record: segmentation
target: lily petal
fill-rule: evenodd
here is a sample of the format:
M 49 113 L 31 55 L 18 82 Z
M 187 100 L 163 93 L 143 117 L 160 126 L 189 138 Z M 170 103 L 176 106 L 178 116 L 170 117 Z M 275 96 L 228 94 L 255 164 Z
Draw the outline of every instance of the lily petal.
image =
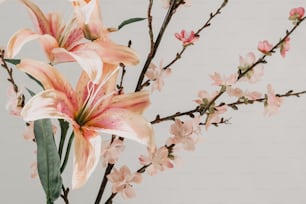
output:
M 127 94 L 115 96 L 112 98 L 111 105 L 109 105 L 113 108 L 122 108 L 127 109 L 133 112 L 138 113 L 143 113 L 143 112 L 150 104 L 149 94 L 151 94 L 147 91 L 143 91 L 139 92 Z
M 74 166 L 73 170 L 72 183 L 72 188 L 74 189 L 79 188 L 84 185 L 90 176 L 92 174 L 98 163 L 101 152 L 101 137 L 97 135 L 94 136 L 89 139 L 84 138 L 80 130 L 75 128 L 74 132 L 75 134 L 75 139 L 74 160 L 73 164 Z
M 96 45 L 92 47 L 95 47 L 98 53 L 105 63 L 113 64 L 117 64 L 122 63 L 128 66 L 135 65 L 139 64 L 139 58 L 137 54 L 132 49 L 122 45 L 116 44 L 112 42 L 109 40 L 101 40 L 99 39 L 92 43 Z
M 141 115 L 125 109 L 119 108 L 109 108 L 102 113 L 98 118 L 91 120 L 89 124 L 86 124 L 86 126 L 92 126 L 97 128 L 97 131 L 105 133 L 113 134 L 129 139 L 139 142 L 139 143 L 148 145 L 149 147 L 153 147 L 154 145 L 153 130 L 151 124 L 147 121 Z
M 74 110 L 72 105 L 66 95 L 64 93 L 54 90 L 51 89 L 41 92 L 30 99 L 25 105 L 21 112 L 21 115 L 25 121 L 33 121 L 41 119 L 50 118 L 64 119 L 74 123 L 72 118 L 74 114 L 73 110 Z
M 27 43 L 33 40 L 38 39 L 40 40 L 46 53 L 51 53 L 52 48 L 58 47 L 58 44 L 56 40 L 50 35 L 44 35 L 38 34 L 34 32 L 29 29 L 23 29 L 18 31 L 9 39 L 9 41 L 7 47 L 7 55 L 10 59 L 11 58 L 15 57 L 20 51 L 23 46 Z M 51 61 L 53 57 L 49 55 L 48 57 Z
M 49 23 L 46 17 L 43 13 L 38 6 L 29 0 L 21 0 L 21 1 L 30 11 L 32 15 L 32 19 L 38 31 L 42 34 L 49 34 L 51 35 L 49 24 Z
M 54 48 L 52 52 L 54 55 L 54 61 L 55 63 L 59 62 L 70 61 L 76 61 L 84 70 L 86 72 L 93 83 L 98 83 L 100 80 L 102 76 L 103 62 L 102 64 L 101 58 L 97 55 L 95 51 L 88 49 L 84 48 L 76 50 L 77 51 L 70 52 L 63 48 Z
M 43 62 L 38 61 L 30 59 L 22 59 L 20 63 L 21 64 L 16 65 L 16 67 L 20 70 L 25 72 L 32 76 L 36 79 L 41 82 L 45 89 L 53 89 L 58 91 L 63 92 L 67 95 L 72 98 L 73 89 L 66 79 L 62 76 L 60 72 L 58 72 L 55 68 L 50 65 Z

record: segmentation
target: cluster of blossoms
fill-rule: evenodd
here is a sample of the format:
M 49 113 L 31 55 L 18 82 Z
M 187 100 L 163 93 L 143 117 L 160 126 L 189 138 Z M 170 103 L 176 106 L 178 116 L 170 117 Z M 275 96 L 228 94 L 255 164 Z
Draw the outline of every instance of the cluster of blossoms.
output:
M 219 89 L 211 92 L 204 90 L 198 91 L 198 98 L 194 100 L 196 108 L 190 111 L 175 114 L 162 118 L 158 115 L 154 121 L 148 122 L 143 115 L 150 102 L 149 95 L 156 90 L 161 91 L 165 83 L 165 77 L 169 77 L 172 71 L 170 66 L 179 59 L 184 51 L 200 39 L 199 32 L 183 30 L 173 35 L 182 45 L 183 49 L 171 63 L 165 66 L 162 60 L 158 67 L 152 62 L 153 55 L 147 67 L 143 69 L 143 77 L 147 77 L 147 82 L 141 81 L 135 92 L 125 93 L 117 85 L 120 71 L 129 66 L 137 65 L 140 61 L 136 52 L 129 47 L 118 44 L 112 41 L 110 37 L 110 29 L 106 28 L 102 21 L 99 0 L 70 0 L 75 16 L 66 24 L 57 12 L 45 14 L 36 4 L 29 0 L 20 0 L 33 16 L 35 31 L 27 28 L 17 31 L 10 39 L 7 45 L 5 56 L 1 56 L 2 66 L 8 68 L 6 62 L 16 58 L 25 44 L 33 40 L 39 40 L 49 61 L 45 62 L 29 59 L 21 59 L 15 64 L 17 69 L 24 72 L 38 82 L 43 90 L 37 93 L 29 91 L 32 97 L 25 102 L 25 97 L 22 92 L 14 87 L 8 90 L 8 98 L 7 109 L 12 115 L 23 118 L 27 123 L 24 139 L 35 142 L 39 135 L 34 135 L 34 129 L 38 127 L 35 122 L 44 119 L 59 119 L 62 133 L 67 133 L 68 129 L 64 124 L 68 123 L 72 133 L 70 138 L 74 141 L 74 154 L 72 184 L 72 188 L 80 188 L 85 184 L 97 166 L 101 157 L 102 166 L 106 168 L 104 180 L 112 183 L 112 199 L 117 193 L 121 193 L 124 198 L 130 198 L 136 195 L 132 183 L 140 183 L 142 179 L 142 173 L 146 172 L 152 176 L 167 169 L 173 168 L 179 158 L 178 154 L 180 150 L 191 151 L 195 150 L 196 144 L 202 140 L 202 127 L 205 126 L 206 130 L 212 125 L 216 125 L 227 122 L 223 115 L 231 108 L 236 109 L 238 104 L 250 104 L 256 101 L 264 103 L 264 114 L 270 116 L 276 114 L 282 103 L 282 97 L 276 94 L 271 84 L 267 85 L 267 90 L 266 94 L 255 91 L 251 91 L 240 88 L 238 82 L 242 81 L 253 84 L 259 81 L 264 74 L 265 57 L 273 54 L 278 48 L 283 58 L 290 49 L 290 32 L 275 45 L 265 40 L 259 42 L 257 48 L 262 56 L 258 57 L 251 51 L 244 56 L 240 56 L 237 68 L 232 74 L 226 75 L 215 72 L 209 76 L 213 86 Z M 119 168 L 114 167 L 125 149 L 124 139 L 129 139 L 147 146 L 147 153 L 140 155 L 138 159 L 141 166 L 138 170 L 133 172 L 126 164 Z M 76 62 L 82 70 L 75 89 L 70 83 L 54 65 L 65 62 Z M 166 120 L 173 120 L 170 129 L 170 135 L 162 145 L 155 144 L 153 125 Z M 304 18 L 304 9 L 300 7 L 290 10 L 289 19 L 296 27 Z M 162 0 L 163 7 L 169 9 L 175 9 L 181 6 L 190 6 L 192 2 L 185 0 Z M 230 98 L 234 98 L 234 102 L 228 103 L 222 102 L 217 105 L 217 101 L 224 93 Z M 59 159 L 62 159 L 62 150 L 66 135 L 61 135 L 59 146 Z M 41 164 L 34 162 L 31 166 L 33 178 L 37 175 L 36 169 Z M 102 142 L 100 136 L 105 134 L 112 135 L 112 139 Z M 65 169 L 65 158 L 57 169 L 61 172 Z M 52 135 L 56 134 L 58 128 L 54 125 L 51 131 Z M 211 14 L 211 20 L 226 4 L 224 2 L 216 14 Z M 69 142 L 66 155 L 69 155 L 70 147 Z M 189 119 L 183 120 L 180 116 L 185 116 Z M 67 195 L 64 187 L 63 198 Z M 145 90 L 147 86 L 152 90 Z M 176 12 L 168 12 L 172 15 Z

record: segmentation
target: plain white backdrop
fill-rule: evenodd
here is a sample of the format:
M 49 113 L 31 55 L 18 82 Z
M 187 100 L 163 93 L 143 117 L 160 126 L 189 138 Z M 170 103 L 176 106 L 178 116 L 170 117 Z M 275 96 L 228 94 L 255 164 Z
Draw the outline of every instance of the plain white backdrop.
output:
M 229 125 L 222 125 L 218 128 L 212 127 L 207 131 L 203 131 L 204 142 L 199 143 L 195 152 L 183 152 L 179 154 L 183 161 L 181 165 L 152 177 L 145 175 L 142 183 L 134 186 L 137 192 L 137 198 L 125 201 L 119 195 L 113 203 L 154 204 L 183 204 L 187 203 L 224 204 L 305 204 L 306 180 L 306 95 L 299 98 L 286 98 L 277 116 L 267 117 L 263 115 L 263 103 L 240 107 L 239 111 L 230 111 L 224 116 L 231 119 Z M 152 95 L 152 105 L 145 114 L 148 120 L 153 120 L 156 114 L 166 115 L 180 111 L 185 111 L 194 108 L 195 104 L 192 100 L 197 99 L 197 92 L 202 89 L 212 91 L 217 88 L 211 86 L 211 81 L 208 76 L 215 71 L 227 74 L 234 72 L 239 64 L 239 56 L 243 56 L 251 50 L 260 56 L 256 50 L 258 41 L 266 39 L 275 44 L 292 25 L 288 20 L 289 9 L 300 6 L 306 7 L 305 0 L 230 0 L 221 15 L 216 17 L 209 28 L 203 31 L 198 42 L 187 50 L 182 59 L 172 66 L 173 74 L 167 78 L 163 91 Z M 35 161 L 35 144 L 23 140 L 24 121 L 9 115 L 5 109 L 7 84 L 7 74 L 1 69 L 0 74 L 0 125 L 1 129 L 0 144 L 0 203 L 44 203 L 44 195 L 38 179 L 30 179 L 30 164 Z M 277 52 L 274 56 L 267 58 L 268 62 L 265 66 L 265 76 L 261 81 L 253 86 L 241 83 L 250 90 L 265 91 L 268 83 L 272 84 L 277 93 L 283 93 L 289 90 L 301 91 L 306 89 L 306 25 L 304 22 L 291 37 L 291 48 L 284 60 Z M 161 59 L 167 64 L 182 47 L 173 35 L 183 29 L 196 30 L 206 21 L 210 13 L 218 8 L 223 1 L 193 0 L 191 7 L 179 9 L 169 26 L 154 62 L 158 65 Z M 138 76 L 149 48 L 146 22 L 144 21 L 126 27 L 111 36 L 114 40 L 126 45 L 129 39 L 133 41 L 132 47 L 139 53 L 142 60 L 137 68 L 128 68 L 128 74 L 126 78 L 126 92 L 133 91 Z M 101 0 L 103 20 L 106 26 L 113 27 L 118 25 L 121 21 L 131 17 L 145 17 L 148 1 L 142 0 Z M 33 28 L 31 21 L 25 8 L 17 0 L 8 0 L 0 6 L 0 45 L 4 48 L 11 34 L 23 27 Z M 103 174 L 103 170 L 100 164 L 94 174 L 83 188 L 70 192 L 71 204 L 93 203 Z M 127 164 L 133 169 L 140 168 L 137 159 L 138 155 L 145 153 L 145 147 L 128 141 L 126 150 L 118 165 Z M 68 1 L 56 0 L 32 0 L 48 12 L 55 11 L 62 12 L 67 19 L 72 16 L 72 9 Z M 19 56 L 45 59 L 38 42 L 32 42 L 24 47 Z M 156 33 L 166 12 L 159 0 L 154 0 L 153 22 Z M 156 140 L 161 146 L 169 135 L 170 122 L 155 126 Z M 74 64 L 62 68 L 74 83 L 80 69 Z M 21 73 L 16 70 L 14 73 L 18 84 L 22 87 L 27 86 L 30 81 Z M 64 175 L 65 186 L 70 186 L 71 163 Z M 60 198 L 56 203 L 64 203 Z M 111 192 L 108 188 L 107 195 Z

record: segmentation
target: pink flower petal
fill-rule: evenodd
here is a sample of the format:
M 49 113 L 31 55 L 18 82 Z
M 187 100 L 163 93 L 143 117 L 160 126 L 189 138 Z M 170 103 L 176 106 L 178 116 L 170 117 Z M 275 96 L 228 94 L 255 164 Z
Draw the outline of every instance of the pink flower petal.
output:
M 151 124 L 144 119 L 144 117 L 137 113 L 121 108 L 108 108 L 104 113 L 100 115 L 100 117 L 95 119 L 91 121 L 88 125 L 95 124 L 95 127 L 97 127 L 97 130 L 106 133 L 113 134 L 136 141 L 143 144 L 147 144 L 150 147 L 154 145 L 153 130 Z
M 72 188 L 75 189 L 79 188 L 84 185 L 90 176 L 92 174 L 98 163 L 101 150 L 101 140 L 100 136 L 94 136 L 88 140 L 83 137 L 82 133 L 78 130 L 75 129 L 75 141 L 74 148 L 75 146 L 74 153 L 73 171 L 72 182 Z
M 58 47 L 58 45 L 55 39 L 50 35 L 44 35 L 38 34 L 28 29 L 24 29 L 15 33 L 9 40 L 7 47 L 7 55 L 10 59 L 16 56 L 24 45 L 29 42 L 36 39 L 39 39 L 43 46 L 46 52 L 47 53 L 51 53 L 52 48 Z M 52 60 L 52 56 L 48 55 L 48 59 Z

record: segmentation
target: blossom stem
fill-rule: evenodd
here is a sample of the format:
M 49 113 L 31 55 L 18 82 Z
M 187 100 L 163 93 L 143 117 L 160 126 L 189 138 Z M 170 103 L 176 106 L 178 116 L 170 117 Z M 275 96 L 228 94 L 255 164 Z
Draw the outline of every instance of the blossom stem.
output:
M 183 112 L 179 112 L 168 116 L 162 117 L 159 116 L 161 115 L 157 115 L 155 120 L 151 121 L 151 124 L 155 124 L 166 121 L 171 120 L 175 120 L 175 118 L 183 116 L 189 116 L 193 115 L 193 114 L 201 111 L 201 109 L 198 105 L 196 108 L 188 111 Z M 248 104 L 252 104 L 255 102 L 263 102 L 267 99 L 263 98 L 258 98 L 260 99 L 250 100 L 246 101 L 248 102 L 238 100 L 234 102 L 225 104 L 226 103 L 222 103 L 219 105 L 215 107 L 217 107 L 225 105 L 232 107 L 237 105 Z M 289 91 L 283 94 L 276 94 L 276 96 L 281 97 L 289 97 L 293 96 L 300 97 L 300 95 L 305 94 L 306 94 L 306 90 L 304 91 L 297 92 Z M 208 105 L 207 107 L 211 106 L 212 105 Z
M 12 85 L 15 93 L 18 93 L 19 91 L 19 89 L 13 77 L 13 69 L 8 67 L 8 66 L 5 60 L 5 50 L 0 50 L 0 62 L 2 67 L 6 70 L 8 74 L 8 78 L 7 79 Z
M 68 193 L 69 195 L 69 188 L 65 188 L 65 187 L 63 184 L 62 187 L 63 194 L 60 195 L 63 200 L 64 200 L 65 204 L 69 204 Z
M 163 23 L 161 27 L 158 35 L 155 42 L 154 41 L 153 49 L 151 49 L 149 53 L 143 68 L 139 77 L 135 91 L 136 92 L 140 91 L 142 88 L 142 84 L 145 74 L 147 71 L 157 51 L 163 36 L 166 29 L 171 19 L 179 5 L 184 3 L 184 1 L 182 0 L 172 0 L 167 13 L 164 19 Z
M 102 182 L 100 186 L 98 194 L 95 201 L 95 204 L 99 204 L 102 198 L 106 185 L 108 181 L 107 175 L 110 174 L 110 173 L 114 166 L 114 164 L 112 164 L 108 163 L 108 164 L 105 171 Z
M 112 193 L 110 197 L 106 200 L 105 204 L 112 204 L 112 199 L 118 194 L 116 193 Z
M 295 25 L 289 32 L 287 29 L 286 34 L 282 39 L 281 37 L 281 39 L 278 43 L 273 46 L 270 51 L 266 52 L 268 53 L 261 56 L 263 57 L 260 58 L 253 64 L 247 69 L 243 72 L 239 72 L 239 77 L 238 75 L 237 81 L 243 77 L 257 65 L 259 64 L 266 63 L 265 57 L 266 58 L 270 53 L 274 53 L 277 48 L 293 33 L 296 29 L 306 18 L 305 16 L 304 18 L 303 18 L 295 24 Z
M 216 11 L 216 12 L 210 14 L 209 18 L 204 24 L 204 25 L 195 32 L 195 36 L 199 36 L 199 35 L 202 31 L 203 30 L 211 25 L 211 21 L 218 15 L 221 14 L 221 10 L 227 5 L 228 1 L 229 0 L 224 0 L 222 4 Z M 182 57 L 183 54 L 190 45 L 192 45 L 193 44 L 188 44 L 185 46 L 183 46 L 182 50 L 176 54 L 175 58 L 168 64 L 162 68 L 165 70 L 171 66 Z
M 153 18 L 151 14 L 152 9 L 153 5 L 153 0 L 149 0 L 149 4 L 147 13 L 148 21 L 149 34 L 150 40 L 150 53 L 153 52 L 154 46 L 154 36 L 152 22 Z

